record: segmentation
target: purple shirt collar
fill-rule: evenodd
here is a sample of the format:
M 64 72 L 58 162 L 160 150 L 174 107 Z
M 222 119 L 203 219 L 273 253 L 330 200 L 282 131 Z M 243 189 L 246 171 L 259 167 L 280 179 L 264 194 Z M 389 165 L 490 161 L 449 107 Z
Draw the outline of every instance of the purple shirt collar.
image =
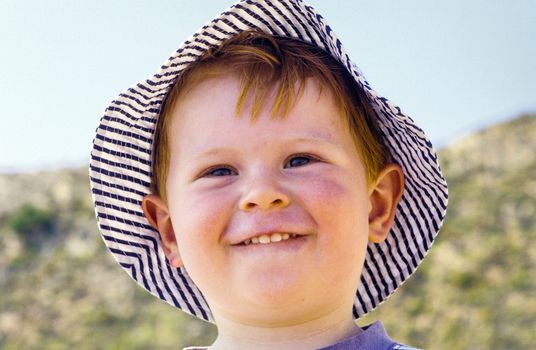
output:
M 363 328 L 363 332 L 332 345 L 319 349 L 320 350 L 345 350 L 349 349 L 370 350 L 385 350 L 392 349 L 397 343 L 390 339 L 380 321 L 377 321 Z
M 350 349 L 359 350 L 409 350 L 413 349 L 400 344 L 390 339 L 380 321 L 377 321 L 367 326 L 362 327 L 362 332 L 356 335 L 337 343 L 317 350 L 346 350 Z M 208 347 L 189 347 L 182 350 L 203 350 L 208 349 Z

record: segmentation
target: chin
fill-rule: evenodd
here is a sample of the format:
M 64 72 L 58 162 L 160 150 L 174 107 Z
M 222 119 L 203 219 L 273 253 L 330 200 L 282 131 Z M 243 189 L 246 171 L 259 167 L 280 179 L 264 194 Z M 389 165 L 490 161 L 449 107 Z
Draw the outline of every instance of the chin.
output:
M 294 302 L 303 298 L 304 290 L 311 288 L 309 281 L 298 274 L 288 271 L 275 270 L 277 271 L 270 271 L 258 272 L 251 275 L 244 281 L 242 292 L 246 298 L 261 305 L 281 305 L 290 302 Z

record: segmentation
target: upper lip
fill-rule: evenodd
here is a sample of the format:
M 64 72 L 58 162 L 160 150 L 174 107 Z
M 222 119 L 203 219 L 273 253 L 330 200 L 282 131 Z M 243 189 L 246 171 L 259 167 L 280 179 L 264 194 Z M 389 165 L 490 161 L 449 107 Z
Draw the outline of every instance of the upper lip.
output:
M 251 232 L 243 234 L 237 235 L 235 239 L 232 240 L 231 245 L 239 245 L 243 243 L 248 240 L 250 240 L 255 237 L 259 237 L 263 235 L 267 235 L 269 236 L 275 233 L 279 233 L 283 234 L 286 233 L 290 235 L 302 236 L 310 234 L 301 230 L 278 229 L 272 229 L 270 230 L 264 230 Z
M 232 218 L 227 227 L 227 231 L 224 235 L 224 240 L 230 245 L 239 245 L 247 240 L 264 235 L 269 235 L 277 233 L 293 235 L 293 234 L 302 236 L 311 234 L 315 232 L 316 226 L 312 220 L 304 213 L 286 210 L 288 211 L 282 211 L 266 213 L 257 213 L 244 215 L 240 214 Z

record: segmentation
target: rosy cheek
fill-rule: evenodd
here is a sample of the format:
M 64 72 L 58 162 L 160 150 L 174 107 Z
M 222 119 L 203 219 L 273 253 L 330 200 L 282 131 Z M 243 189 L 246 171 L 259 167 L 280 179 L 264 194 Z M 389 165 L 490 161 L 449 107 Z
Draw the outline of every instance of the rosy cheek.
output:
M 329 177 L 320 177 L 303 183 L 299 189 L 300 195 L 307 210 L 317 222 L 320 229 L 327 231 L 327 234 L 322 236 L 325 246 L 344 245 L 355 240 L 355 235 L 366 235 L 365 233 L 368 229 L 367 199 L 366 186 L 359 186 L 359 182 L 345 181 L 340 181 L 340 179 Z M 332 235 L 336 234 L 338 239 L 333 239 Z
M 324 178 L 308 181 L 303 183 L 301 188 L 297 189 L 306 209 L 319 226 L 319 229 L 338 230 L 342 224 L 341 220 L 341 216 L 345 211 L 349 203 L 347 198 L 349 194 L 346 188 L 338 182 Z
M 172 218 L 180 253 L 186 269 L 196 284 L 200 287 L 207 288 L 207 282 L 203 276 L 215 275 L 211 271 L 217 266 L 221 265 L 221 259 L 224 258 L 225 252 L 220 246 L 220 238 L 225 229 L 228 218 L 229 212 L 227 203 L 224 197 L 216 195 L 200 195 L 199 193 L 195 195 L 186 195 L 182 197 L 181 205 L 177 206 L 172 214 Z
M 353 189 L 349 188 L 342 183 L 342 182 L 332 178 L 324 176 L 325 177 L 312 177 L 304 181 L 300 181 L 297 185 L 299 188 L 299 195 L 307 198 L 307 203 L 323 206 L 340 206 L 346 203 L 347 200 L 351 200 L 351 196 L 353 192 Z
M 202 244 L 207 244 L 214 241 L 223 231 L 225 227 L 225 223 L 228 218 L 232 204 L 230 203 L 229 196 L 222 191 L 218 192 L 216 191 L 206 192 L 200 191 L 200 192 L 184 194 L 179 204 L 172 213 L 174 221 L 173 224 L 179 239 L 190 241 L 194 240 L 198 241 Z

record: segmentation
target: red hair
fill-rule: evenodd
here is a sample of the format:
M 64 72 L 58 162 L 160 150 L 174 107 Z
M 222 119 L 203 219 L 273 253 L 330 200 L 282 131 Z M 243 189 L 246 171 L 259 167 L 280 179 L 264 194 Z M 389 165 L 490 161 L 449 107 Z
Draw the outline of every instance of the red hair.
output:
M 271 113 L 273 117 L 284 117 L 300 97 L 307 77 L 316 79 L 321 87 L 330 91 L 341 114 L 347 122 L 366 170 L 369 183 L 375 180 L 380 172 L 390 159 L 389 153 L 384 144 L 377 122 L 376 114 L 369 104 L 364 94 L 344 67 L 328 54 L 321 49 L 300 41 L 292 39 L 275 37 L 255 30 L 250 30 L 241 33 L 223 42 L 220 46 L 210 50 L 198 60 L 192 63 L 181 73 L 165 100 L 156 129 L 153 150 L 152 192 L 166 200 L 166 183 L 169 161 L 169 128 L 172 112 L 179 98 L 204 80 L 230 74 L 237 76 L 241 85 L 241 91 L 236 104 L 236 113 L 239 115 L 248 97 L 252 99 L 251 118 L 255 119 L 264 108 L 267 100 L 275 93 Z

